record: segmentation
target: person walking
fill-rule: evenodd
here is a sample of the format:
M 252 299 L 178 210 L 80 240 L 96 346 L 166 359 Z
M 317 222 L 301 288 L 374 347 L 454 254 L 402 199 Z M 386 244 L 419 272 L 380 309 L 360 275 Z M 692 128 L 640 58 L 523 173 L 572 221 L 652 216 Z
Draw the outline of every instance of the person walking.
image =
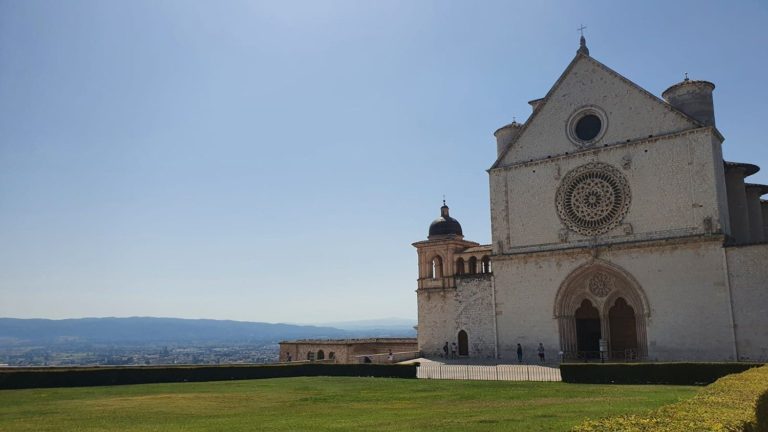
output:
M 539 343 L 538 350 L 537 349 L 540 363 L 544 363 L 545 361 L 545 348 L 544 348 L 542 343 Z
M 451 344 L 451 357 L 452 359 L 456 359 L 457 357 L 457 346 L 455 342 Z
M 443 347 L 444 357 L 444 358 L 448 359 L 450 347 L 449 349 L 449 343 L 446 341 Z
M 517 350 L 516 350 L 518 362 L 521 363 L 522 363 L 523 359 L 523 350 L 521 344 L 518 343 L 517 346 Z

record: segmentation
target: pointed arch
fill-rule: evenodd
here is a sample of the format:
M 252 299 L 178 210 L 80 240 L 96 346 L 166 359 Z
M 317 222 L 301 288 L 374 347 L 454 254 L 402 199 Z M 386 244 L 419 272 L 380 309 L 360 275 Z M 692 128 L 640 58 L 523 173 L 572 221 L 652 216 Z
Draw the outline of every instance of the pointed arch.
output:
M 576 268 L 561 283 L 556 295 L 552 313 L 557 317 L 577 308 L 583 299 L 597 297 L 592 292 L 587 293 L 582 290 L 573 289 L 577 282 L 586 282 L 587 277 L 601 271 L 616 278 L 620 282 L 626 282 L 620 286 L 616 285 L 619 290 L 611 290 L 604 299 L 598 303 L 602 306 L 609 301 L 613 301 L 624 294 L 628 294 L 625 298 L 630 306 L 643 306 L 635 309 L 637 314 L 639 309 L 645 317 L 650 317 L 650 309 L 646 294 L 635 278 L 628 272 L 619 266 L 604 260 L 597 259 Z
M 579 337 L 575 314 L 578 308 L 586 301 L 593 305 L 599 313 L 601 338 L 609 343 L 608 350 L 611 351 L 611 310 L 621 298 L 621 308 L 627 307 L 632 310 L 634 322 L 634 332 L 629 332 L 626 328 L 616 329 L 624 334 L 634 334 L 636 348 L 631 349 L 633 357 L 645 357 L 647 352 L 646 331 L 646 322 L 650 315 L 650 307 L 645 292 L 635 278 L 628 272 L 619 266 L 603 260 L 596 259 L 573 270 L 562 282 L 555 296 L 553 307 L 553 315 L 558 321 L 561 349 L 567 357 L 579 357 Z M 621 355 L 618 351 L 629 352 L 631 347 L 626 347 L 626 339 L 621 339 L 622 344 L 614 354 L 617 358 Z M 613 341 L 619 340 L 614 336 Z M 614 324 L 620 321 L 614 320 Z

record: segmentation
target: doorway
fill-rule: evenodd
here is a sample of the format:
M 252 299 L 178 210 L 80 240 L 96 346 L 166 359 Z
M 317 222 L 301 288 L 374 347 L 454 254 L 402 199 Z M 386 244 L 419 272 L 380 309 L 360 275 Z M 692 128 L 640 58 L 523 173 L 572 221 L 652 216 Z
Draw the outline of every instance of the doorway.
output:
M 620 360 L 632 360 L 636 358 L 638 348 L 636 322 L 634 310 L 631 306 L 629 306 L 624 298 L 618 297 L 609 311 L 611 357 Z
M 577 344 L 578 355 L 584 358 L 599 358 L 599 343 L 601 336 L 601 326 L 599 312 L 589 300 L 584 299 L 579 307 L 576 311 L 574 317 L 576 322 Z
M 468 356 L 468 336 L 465 330 L 461 330 L 458 334 L 458 354 L 461 356 Z

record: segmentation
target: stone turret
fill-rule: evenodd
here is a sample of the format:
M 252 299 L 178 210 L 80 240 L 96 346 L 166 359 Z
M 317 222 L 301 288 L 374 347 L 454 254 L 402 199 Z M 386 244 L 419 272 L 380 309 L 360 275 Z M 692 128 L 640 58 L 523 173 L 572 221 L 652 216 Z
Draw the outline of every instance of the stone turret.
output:
M 687 77 L 681 82 L 670 87 L 661 94 L 664 100 L 675 108 L 679 110 L 703 124 L 707 126 L 715 126 L 715 120 L 712 91 L 715 89 L 715 85 L 711 82 L 700 80 L 691 80 Z
M 494 132 L 497 142 L 497 157 L 501 156 L 508 146 L 512 144 L 517 138 L 523 125 L 514 121 L 513 122 L 500 128 Z

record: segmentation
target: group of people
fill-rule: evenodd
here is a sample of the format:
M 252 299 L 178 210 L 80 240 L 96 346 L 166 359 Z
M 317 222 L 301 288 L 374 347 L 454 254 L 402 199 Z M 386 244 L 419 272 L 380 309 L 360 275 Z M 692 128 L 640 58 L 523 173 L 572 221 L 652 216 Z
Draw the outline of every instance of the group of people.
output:
M 446 341 L 443 347 L 444 357 L 445 358 L 455 359 L 458 358 L 457 353 L 457 344 L 454 342 L 449 348 L 449 343 Z M 449 358 L 449 354 L 450 352 L 450 356 Z
M 457 353 L 457 345 L 455 342 L 450 345 L 449 346 L 449 342 L 446 341 L 443 347 L 444 358 L 449 359 L 454 359 L 458 358 Z M 537 350 L 539 361 L 541 363 L 545 363 L 545 349 L 543 343 L 539 343 Z M 516 349 L 517 358 L 519 363 L 523 363 L 523 350 L 522 346 L 518 342 Z

